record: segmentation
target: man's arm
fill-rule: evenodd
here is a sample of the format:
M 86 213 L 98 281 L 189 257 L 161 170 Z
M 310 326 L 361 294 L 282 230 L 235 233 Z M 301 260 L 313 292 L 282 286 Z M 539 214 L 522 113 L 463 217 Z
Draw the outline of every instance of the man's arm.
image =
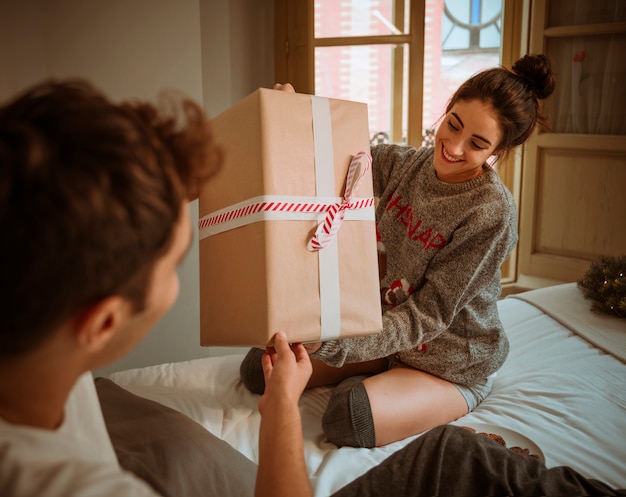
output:
M 308 497 L 313 495 L 304 459 L 301 417 L 298 405 L 299 399 L 312 373 L 312 366 L 307 352 L 302 344 L 289 345 L 284 333 L 278 333 L 274 338 L 274 347 L 269 347 L 262 359 L 266 386 L 265 391 L 259 402 L 261 417 L 259 441 L 259 462 L 255 492 L 255 497 L 293 497 L 293 495 Z

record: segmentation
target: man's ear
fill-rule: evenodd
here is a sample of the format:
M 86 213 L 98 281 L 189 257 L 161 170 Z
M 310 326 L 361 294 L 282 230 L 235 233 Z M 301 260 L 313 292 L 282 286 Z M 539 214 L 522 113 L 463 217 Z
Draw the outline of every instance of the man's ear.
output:
M 90 349 L 95 352 L 101 349 L 106 345 L 119 329 L 121 329 L 128 313 L 128 302 L 120 296 L 110 296 L 83 310 L 76 319 L 76 338 L 79 344 Z

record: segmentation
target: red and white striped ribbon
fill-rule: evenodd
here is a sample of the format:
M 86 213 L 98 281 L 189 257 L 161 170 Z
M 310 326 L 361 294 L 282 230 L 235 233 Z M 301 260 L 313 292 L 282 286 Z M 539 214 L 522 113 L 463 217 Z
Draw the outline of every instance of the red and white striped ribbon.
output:
M 344 198 L 333 197 L 259 196 L 209 214 L 201 218 L 198 223 L 200 239 L 251 223 L 266 220 L 314 220 L 326 215 L 308 245 L 310 250 L 318 250 L 328 245 L 336 234 L 344 218 L 350 214 L 351 219 L 373 219 L 373 212 L 369 213 L 374 204 L 374 198 L 353 198 L 354 193 L 360 181 L 371 166 L 371 157 L 364 152 L 360 152 L 352 160 L 347 174 Z M 357 215 L 358 211 L 363 211 L 363 215 Z
M 335 237 L 343 222 L 346 210 L 352 208 L 352 198 L 361 180 L 370 168 L 372 160 L 370 155 L 363 151 L 356 154 L 351 161 L 346 178 L 346 184 L 343 197 L 341 203 L 334 203 L 326 205 L 326 216 L 324 220 L 318 227 L 315 233 L 309 242 L 307 248 L 311 251 L 319 250 L 327 246 Z M 373 199 L 366 199 L 370 201 L 373 206 Z

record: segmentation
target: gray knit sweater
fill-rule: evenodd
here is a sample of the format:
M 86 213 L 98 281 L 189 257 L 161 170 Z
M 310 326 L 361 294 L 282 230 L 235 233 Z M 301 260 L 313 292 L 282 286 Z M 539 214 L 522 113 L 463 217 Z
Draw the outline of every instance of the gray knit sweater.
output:
M 496 303 L 501 291 L 500 267 L 517 242 L 516 208 L 511 194 L 491 167 L 484 166 L 483 175 L 460 184 L 444 183 L 437 178 L 433 163 L 433 149 L 378 145 L 372 149 L 379 259 L 380 282 L 383 307 L 383 330 L 380 334 L 325 342 L 312 356 L 334 366 L 392 356 L 408 365 L 455 383 L 471 385 L 481 381 L 501 367 L 510 348 L 498 314 Z

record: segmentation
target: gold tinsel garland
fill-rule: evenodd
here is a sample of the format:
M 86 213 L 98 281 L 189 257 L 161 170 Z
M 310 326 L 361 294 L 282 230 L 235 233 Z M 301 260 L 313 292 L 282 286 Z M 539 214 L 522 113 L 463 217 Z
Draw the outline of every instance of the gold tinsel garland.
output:
M 586 299 L 591 301 L 591 311 L 599 313 L 606 313 L 626 319 L 626 256 L 613 257 L 603 256 L 600 259 L 592 263 L 589 270 L 577 283 L 583 294 Z

